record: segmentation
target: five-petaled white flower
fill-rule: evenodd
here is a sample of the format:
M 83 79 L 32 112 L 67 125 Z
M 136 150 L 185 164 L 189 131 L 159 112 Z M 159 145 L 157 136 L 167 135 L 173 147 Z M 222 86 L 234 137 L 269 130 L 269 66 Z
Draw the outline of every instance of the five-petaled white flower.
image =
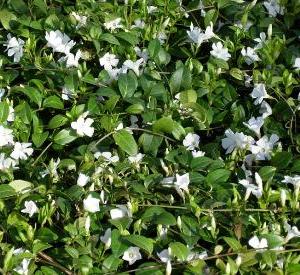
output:
M 255 47 L 254 49 L 261 49 L 263 46 L 266 40 L 266 36 L 265 32 L 261 32 L 259 38 L 255 38 L 254 41 L 258 43 Z
M 246 149 L 248 146 L 250 149 L 250 145 L 254 143 L 254 139 L 250 136 L 244 135 L 244 133 L 240 133 L 238 132 L 234 133 L 231 129 L 227 129 L 225 132 L 226 137 L 222 139 L 222 147 L 226 150 L 226 154 L 228 154 L 232 152 L 235 148 L 240 149 Z
M 251 179 L 247 179 L 239 180 L 239 183 L 245 187 L 246 189 L 245 200 L 249 200 L 248 199 L 251 193 L 257 198 L 259 198 L 261 197 L 263 193 L 263 189 L 262 180 L 259 174 L 256 171 L 255 176 L 255 180 L 257 184 L 258 185 L 255 185 L 251 183 L 252 181 Z
M 182 175 L 176 174 L 176 181 L 174 183 L 176 189 L 178 193 L 182 194 L 182 190 L 186 191 L 188 194 L 189 190 L 188 187 L 190 182 L 189 175 L 189 173 L 187 173 Z
M 79 173 L 79 176 L 77 180 L 77 185 L 81 186 L 82 187 L 86 185 L 90 180 L 90 177 L 82 173 Z
M 144 154 L 138 153 L 137 155 L 133 156 L 129 156 L 128 159 L 130 163 L 137 164 L 141 162 L 144 156 Z
M 213 26 L 212 21 L 210 25 L 210 26 L 207 27 L 204 33 L 201 29 L 201 28 L 193 26 L 193 23 L 191 23 L 189 32 L 188 30 L 187 32 L 188 36 L 193 43 L 197 44 L 197 47 L 199 47 L 202 43 L 207 41 L 216 35 L 214 34 L 213 30 Z
M 126 205 L 117 205 L 116 204 L 117 208 L 110 210 L 110 213 L 111 219 L 117 219 L 125 217 L 131 217 L 131 213 Z
M 157 251 L 157 255 L 162 262 L 165 263 L 166 263 L 171 260 L 171 249 L 170 247 L 167 249 L 162 250 L 159 254 Z
M 206 154 L 204 153 L 206 152 L 200 151 L 193 150 L 192 153 L 193 158 L 202 157 Z
M 217 58 L 221 59 L 225 61 L 228 61 L 230 59 L 231 55 L 230 53 L 229 55 L 228 49 L 223 46 L 221 42 L 217 42 L 212 44 L 212 51 L 210 51 L 211 55 Z
M 92 127 L 91 126 L 94 121 L 94 120 L 90 118 L 86 118 L 86 117 L 88 114 L 88 112 L 86 112 L 79 116 L 79 117 L 76 122 L 72 122 L 71 125 L 71 127 L 76 131 L 79 136 L 87 136 L 92 137 L 94 132 L 94 128 Z
M 69 36 L 63 33 L 59 30 L 54 31 L 46 32 L 46 34 L 45 38 L 47 41 L 47 46 L 52 48 L 53 50 L 53 52 L 58 52 L 63 53 L 67 55 L 71 52 L 70 51 L 72 48 L 76 43 L 72 40 L 69 37 Z
M 90 193 L 87 198 L 83 200 L 83 205 L 85 210 L 92 213 L 98 212 L 100 211 L 100 207 L 99 202 L 100 204 L 100 199 L 94 198 Z
M 122 26 L 121 21 L 122 19 L 121 18 L 117 18 L 115 19 L 104 23 L 105 28 L 109 30 L 114 31 L 116 29 L 123 28 L 123 24 Z
M 144 29 L 145 27 L 145 22 L 144 21 L 140 19 L 136 19 L 135 21 L 134 19 L 134 25 L 131 26 L 131 28 L 137 28 Z
M 297 57 L 294 62 L 293 68 L 294 67 L 296 69 L 300 69 L 300 57 Z
M 183 145 L 187 148 L 186 149 L 191 151 L 194 150 L 199 147 L 200 138 L 199 135 L 191 133 L 188 133 L 184 139 L 183 141 Z
M 259 139 L 260 135 L 261 137 L 260 130 L 264 123 L 264 118 L 262 117 L 256 117 L 258 118 L 252 117 L 252 119 L 251 117 L 247 123 L 243 122 L 244 125 L 251 130 L 256 134 Z
M 0 171 L 3 171 L 16 166 L 17 165 L 17 161 L 11 158 L 6 158 L 6 157 L 5 153 L 0 153 Z
M 142 256 L 140 252 L 138 247 L 129 247 L 124 253 L 122 258 L 123 260 L 128 261 L 129 265 L 131 265 L 135 263 L 138 260 L 142 259 Z
M 272 151 L 275 145 L 279 140 L 279 138 L 276 134 L 272 134 L 269 139 L 267 136 L 264 136 L 257 141 L 255 145 L 252 145 L 250 149 L 253 155 L 254 153 L 256 160 L 270 160 Z
M 82 55 L 81 51 L 79 49 L 76 54 L 77 55 L 71 54 L 73 53 L 68 53 L 65 58 L 66 60 L 66 66 L 67 68 L 72 67 L 78 67 L 79 63 L 78 62 Z
M 105 244 L 105 249 L 109 249 L 111 245 L 111 235 L 112 231 L 111 228 L 108 228 L 105 232 L 103 236 L 100 237 L 101 242 Z
M 254 85 L 254 88 L 250 95 L 254 100 L 255 98 L 254 104 L 257 105 L 261 104 L 263 100 L 268 98 L 271 97 L 267 94 L 266 89 L 264 84 L 260 83 Z
M 290 176 L 284 176 L 284 180 L 281 182 L 285 183 L 289 183 L 293 185 L 295 190 L 295 193 L 298 194 L 300 190 L 300 176 L 298 175 L 296 175 L 292 177 Z
M 19 160 L 17 159 L 25 160 L 31 155 L 33 154 L 33 149 L 29 147 L 33 144 L 29 143 L 24 143 L 16 142 L 14 145 L 14 149 L 10 156 L 14 159 Z
M 23 55 L 23 47 L 25 43 L 22 39 L 10 36 L 12 35 L 8 33 L 7 38 L 7 42 L 3 45 L 7 47 L 6 50 L 7 52 L 8 50 L 8 56 L 14 56 L 14 62 L 19 62 L 21 58 Z
M 272 109 L 270 105 L 265 101 L 262 101 L 261 105 L 260 106 L 259 113 L 262 114 L 262 117 L 265 118 L 271 115 L 272 115 Z
M 268 244 L 267 239 L 263 238 L 260 241 L 259 238 L 256 236 L 255 236 L 251 238 L 248 243 L 249 243 L 249 244 L 252 248 L 259 249 L 258 253 L 259 252 L 262 252 L 266 250 L 263 248 L 268 248 Z
M 299 229 L 295 226 L 290 226 L 286 221 L 284 225 L 286 232 L 287 230 L 287 235 L 285 239 L 285 242 L 287 242 L 293 238 L 298 237 L 300 237 L 300 233 Z
M 36 213 L 38 212 L 38 208 L 35 202 L 31 200 L 29 201 L 25 201 L 24 204 L 25 208 L 20 212 L 25 213 L 29 214 L 29 217 L 31 217 Z
M 278 15 L 276 14 L 283 15 L 284 13 L 284 7 L 280 5 L 280 0 L 267 0 L 269 1 L 264 1 L 263 4 L 267 10 L 269 14 L 270 17 L 275 17 Z
M 245 48 L 247 49 L 243 48 L 241 52 L 241 53 L 244 57 L 245 58 L 245 62 L 249 65 L 251 65 L 253 62 L 260 61 L 260 59 L 258 55 L 256 54 L 255 49 L 254 49 L 250 47 Z
M 13 130 L 6 128 L 1 125 L 0 126 L 0 147 L 3 146 L 7 145 L 12 144 L 14 143 L 13 138 L 14 138 L 12 132 L 13 134 Z
M 128 70 L 130 70 L 134 71 L 134 72 L 138 77 L 140 74 L 140 66 L 144 63 L 144 59 L 142 58 L 138 59 L 137 61 L 127 60 L 123 63 L 122 69 L 122 73 L 124 73 L 126 74 Z
M 21 262 L 17 267 L 13 269 L 17 274 L 23 275 L 27 275 L 29 274 L 29 270 L 28 268 L 31 260 L 26 258 L 23 258 Z M 18 248 L 13 251 L 13 255 L 19 255 L 26 252 L 30 252 L 29 251 L 22 248 Z
M 107 53 L 106 53 L 99 59 L 100 65 L 104 67 L 107 70 L 109 70 L 117 66 L 119 61 L 119 59 L 115 57 L 117 56 L 113 54 L 110 54 L 108 51 Z

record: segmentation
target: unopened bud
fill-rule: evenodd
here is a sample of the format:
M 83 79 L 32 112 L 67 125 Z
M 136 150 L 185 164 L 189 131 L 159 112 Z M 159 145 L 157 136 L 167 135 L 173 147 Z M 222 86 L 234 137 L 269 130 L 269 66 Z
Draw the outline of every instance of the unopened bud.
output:
M 280 198 L 282 206 L 284 207 L 286 203 L 286 192 L 283 188 L 280 192 Z
M 268 35 L 268 39 L 271 39 L 272 35 L 272 24 L 269 24 L 267 33 Z
M 166 271 L 166 275 L 171 275 L 172 270 L 171 261 L 169 261 L 167 262 Z
M 177 225 L 180 230 L 181 230 L 182 226 L 182 223 L 181 218 L 179 215 L 177 218 Z

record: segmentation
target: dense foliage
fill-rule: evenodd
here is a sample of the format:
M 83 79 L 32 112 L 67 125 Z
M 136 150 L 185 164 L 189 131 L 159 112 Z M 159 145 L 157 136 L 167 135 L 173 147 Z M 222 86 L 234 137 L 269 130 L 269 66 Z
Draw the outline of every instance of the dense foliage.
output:
M 168 0 L 9 0 L 0 2 L 1 43 L 0 70 L 0 274 L 7 274 L 144 274 L 300 274 L 300 227 L 299 202 L 300 180 L 300 135 L 299 131 L 300 95 L 299 90 L 300 50 L 300 2 L 296 0 L 273 0 L 259 1 L 225 0 L 182 1 Z

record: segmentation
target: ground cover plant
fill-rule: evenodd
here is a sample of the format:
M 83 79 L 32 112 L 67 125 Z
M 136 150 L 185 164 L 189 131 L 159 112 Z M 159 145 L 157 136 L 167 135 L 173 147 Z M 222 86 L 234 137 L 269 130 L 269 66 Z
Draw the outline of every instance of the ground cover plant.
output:
M 273 0 L 259 1 L 225 0 L 182 1 L 178 0 L 101 0 L 7 0 L 0 3 L 0 274 L 7 274 L 187 274 L 300 274 L 300 226 L 299 203 L 300 179 L 300 135 L 299 130 L 300 96 L 299 81 L 300 59 L 300 2 L 296 0 Z

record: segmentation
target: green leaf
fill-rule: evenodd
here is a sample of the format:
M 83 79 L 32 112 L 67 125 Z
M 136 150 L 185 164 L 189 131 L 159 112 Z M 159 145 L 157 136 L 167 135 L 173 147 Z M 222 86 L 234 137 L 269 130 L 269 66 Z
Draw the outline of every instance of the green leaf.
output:
M 49 248 L 53 246 L 46 243 L 44 243 L 38 240 L 37 240 L 35 241 L 34 242 L 32 250 L 33 254 L 35 254 L 35 255 L 40 252 Z
M 139 114 L 143 112 L 144 110 L 144 106 L 141 104 L 139 103 L 135 103 L 137 104 L 134 104 L 130 106 L 126 109 L 126 112 L 130 114 Z
M 40 228 L 37 233 L 36 238 L 44 242 L 53 242 L 57 240 L 58 239 L 58 235 L 51 230 L 51 229 L 44 227 L 45 228 Z
M 182 65 L 181 67 L 180 67 L 172 74 L 169 85 L 172 93 L 176 93 L 180 91 L 181 88 L 186 89 L 190 89 L 191 87 L 191 82 L 192 80 L 190 72 L 186 67 Z
M 155 224 L 170 225 L 174 225 L 176 224 L 176 220 L 174 216 L 161 207 L 156 206 L 152 206 L 147 209 L 142 216 L 143 223 L 144 222 L 150 222 Z
M 62 100 L 57 96 L 53 95 L 54 96 L 50 96 L 45 99 L 43 103 L 43 107 L 46 108 L 63 109 L 64 109 L 64 105 Z
M 172 118 L 167 117 L 163 117 L 158 120 L 154 122 L 153 126 L 153 130 L 157 132 L 170 133 L 174 130 L 174 124 Z
M 79 258 L 79 254 L 78 250 L 73 247 L 69 246 L 65 246 L 65 249 L 68 254 L 74 259 L 78 259 Z
M 15 20 L 18 18 L 11 12 L 5 9 L 1 10 L 0 11 L 0 20 L 3 26 L 6 30 L 10 30 L 10 21 Z
M 9 114 L 9 106 L 7 102 L 3 101 L 4 102 L 0 102 L 0 123 L 6 122 Z
M 101 34 L 101 35 L 99 39 L 101 41 L 105 41 L 111 44 L 117 45 L 119 46 L 120 44 L 118 40 L 118 39 L 115 38 L 112 34 L 108 33 L 105 33 Z
M 276 170 L 276 168 L 272 166 L 266 166 L 262 167 L 259 171 L 260 172 L 258 172 L 261 177 L 263 181 L 268 181 L 266 180 L 272 179 L 275 174 Z
M 102 270 L 106 272 L 107 271 L 115 271 L 119 268 L 118 267 L 122 262 L 122 260 L 117 257 L 113 255 L 108 256 L 103 262 L 102 265 Z
M 193 158 L 191 162 L 191 167 L 192 169 L 197 171 L 198 170 L 203 170 L 210 165 L 213 161 L 213 160 L 207 157 L 204 156 L 202 157 Z
M 123 129 L 118 131 L 113 135 L 113 139 L 114 138 L 116 144 L 124 151 L 130 155 L 136 155 L 138 152 L 138 148 L 135 140 L 132 135 L 127 131 Z
M 10 0 L 10 3 L 13 9 L 17 12 L 23 14 L 27 12 L 28 10 L 27 6 L 23 0 Z
M 138 84 L 136 77 L 135 78 L 134 74 L 123 74 L 119 76 L 118 82 L 118 86 L 121 94 L 123 98 L 129 98 L 133 96 L 135 91 L 136 91 Z
M 11 197 L 17 195 L 17 194 L 14 188 L 8 184 L 1 184 L 0 187 L 0 199 L 6 199 Z
M 123 241 L 122 243 L 121 236 L 119 230 L 115 229 L 113 231 L 112 229 L 111 240 L 111 244 L 112 252 L 115 257 L 117 257 L 121 256 L 128 247 Z
M 13 88 L 13 91 L 17 91 L 21 92 L 27 96 L 28 96 L 30 100 L 37 104 L 39 107 L 40 108 L 42 104 L 43 97 L 41 93 L 36 89 L 32 87 L 27 86 L 25 87 L 17 87 Z
M 47 8 L 46 1 L 42 0 L 34 0 L 33 5 L 34 3 L 34 6 L 38 7 L 40 11 L 44 13 L 45 14 L 47 14 Z
M 152 135 L 147 133 L 143 133 L 140 137 L 139 139 L 139 143 L 142 144 L 144 153 L 149 153 L 153 155 L 155 157 L 161 144 L 163 140 L 163 138 L 159 136 Z
M 11 182 L 10 181 L 9 186 L 10 186 L 16 191 L 14 192 L 20 193 L 20 192 L 22 193 L 26 191 L 29 191 L 33 186 L 34 185 L 30 182 L 22 180 L 15 180 Z
M 183 244 L 179 242 L 173 242 L 169 244 L 169 246 L 171 249 L 171 255 L 172 255 L 178 259 L 180 261 L 184 261 L 186 260 L 189 253 L 189 249 Z
M 74 135 L 71 130 L 62 129 L 59 133 L 55 135 L 53 140 L 54 140 L 55 143 L 61 145 L 65 145 L 72 142 L 73 141 L 78 137 Z
M 229 237 L 225 237 L 222 239 L 224 239 L 226 243 L 231 247 L 229 248 L 232 248 L 234 252 L 239 252 L 240 250 L 241 252 L 242 246 L 239 241 L 234 238 Z
M 239 80 L 243 81 L 244 79 L 244 75 L 242 71 L 240 69 L 236 68 L 232 68 L 230 71 L 230 75 L 234 78 L 238 80 Z
M 223 183 L 227 181 L 231 173 L 229 170 L 223 169 L 218 169 L 216 170 L 208 173 L 208 174 L 206 178 L 207 182 L 212 185 L 217 185 L 215 184 Z
M 57 114 L 59 115 L 56 115 L 49 121 L 48 126 L 50 129 L 54 129 L 62 126 L 66 124 L 68 121 L 67 117 L 63 115 Z
M 119 32 L 115 35 L 119 38 L 125 41 L 134 46 L 138 43 L 138 38 L 135 34 L 128 32 Z
M 153 248 L 153 240 L 140 235 L 128 235 L 121 238 L 123 239 L 146 251 L 150 254 L 152 254 Z
M 155 40 L 151 40 L 148 47 L 148 50 L 150 58 L 154 58 L 158 53 L 161 47 L 161 45 L 158 39 L 153 39 Z
M 187 90 L 180 93 L 179 98 L 180 102 L 184 104 L 187 103 L 191 103 L 191 102 L 195 103 L 197 100 L 197 94 L 195 90 L 190 90 L 192 89 L 188 90 Z
M 282 151 L 284 152 L 279 152 L 275 154 L 271 161 L 271 164 L 279 169 L 283 169 L 287 167 L 290 163 L 292 161 L 293 157 L 292 153 L 290 152 Z
M 47 132 L 38 133 L 38 132 L 32 134 L 32 140 L 34 144 L 37 148 L 41 147 L 43 144 L 47 139 L 49 135 L 49 134 L 48 130 Z

